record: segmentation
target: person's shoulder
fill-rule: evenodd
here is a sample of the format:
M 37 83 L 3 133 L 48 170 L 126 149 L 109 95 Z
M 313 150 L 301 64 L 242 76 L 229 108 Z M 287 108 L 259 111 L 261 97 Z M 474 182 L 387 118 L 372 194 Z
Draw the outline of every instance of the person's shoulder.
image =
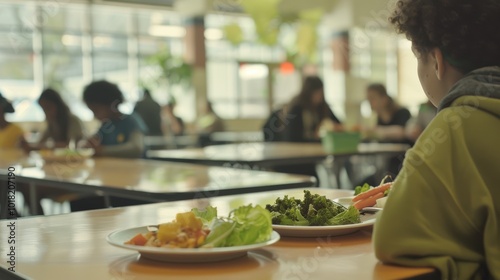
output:
M 146 132 L 147 131 L 147 127 L 144 121 L 141 116 L 136 113 L 132 113 L 128 115 L 124 115 L 124 119 L 125 118 L 127 123 L 130 125 L 132 129 L 138 129 L 142 131 L 142 132 Z

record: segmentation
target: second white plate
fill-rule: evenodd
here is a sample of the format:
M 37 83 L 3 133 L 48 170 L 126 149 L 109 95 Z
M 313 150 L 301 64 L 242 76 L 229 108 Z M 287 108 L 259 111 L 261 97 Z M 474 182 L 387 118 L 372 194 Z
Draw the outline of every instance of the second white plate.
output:
M 278 232 L 281 236 L 294 237 L 313 237 L 336 236 L 343 235 L 353 233 L 362 229 L 372 226 L 375 222 L 378 211 L 374 211 L 374 213 L 366 213 L 361 215 L 361 223 L 345 225 L 327 226 L 293 226 L 277 225 L 273 225 L 273 229 Z

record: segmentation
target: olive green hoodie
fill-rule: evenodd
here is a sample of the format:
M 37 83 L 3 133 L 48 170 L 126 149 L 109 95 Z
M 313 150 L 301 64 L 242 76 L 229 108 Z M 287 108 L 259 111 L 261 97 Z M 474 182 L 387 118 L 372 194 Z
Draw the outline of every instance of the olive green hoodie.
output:
M 500 67 L 487 67 L 472 72 L 458 82 L 439 106 L 439 113 L 423 133 L 413 148 L 408 151 L 401 172 L 394 183 L 383 211 L 375 224 L 374 233 L 374 243 L 376 256 L 383 262 L 411 266 L 428 266 L 438 268 L 443 279 L 500 279 L 500 71 Z

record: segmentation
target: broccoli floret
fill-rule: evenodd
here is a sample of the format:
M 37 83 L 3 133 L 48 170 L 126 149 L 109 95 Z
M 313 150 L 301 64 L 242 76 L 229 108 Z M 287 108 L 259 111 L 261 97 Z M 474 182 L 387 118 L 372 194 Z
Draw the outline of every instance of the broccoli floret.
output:
M 294 208 L 296 209 L 291 209 L 287 210 L 284 214 L 277 212 L 271 212 L 272 224 L 281 225 L 288 225 L 305 226 L 309 225 L 309 221 L 302 216 L 298 208 Z
M 266 205 L 266 208 L 271 214 L 273 224 L 282 225 L 288 225 L 305 226 L 309 225 L 314 226 L 320 226 L 327 225 L 331 223 L 346 223 L 339 214 L 346 212 L 347 209 L 343 206 L 330 200 L 323 196 L 316 194 L 311 194 L 309 190 L 305 190 L 303 201 L 285 195 L 282 199 L 279 197 L 273 205 Z M 336 216 L 340 216 L 337 220 L 333 220 Z M 357 214 L 359 220 L 359 212 Z
M 317 210 L 314 208 L 313 204 L 309 204 L 308 210 L 306 215 L 305 217 L 307 218 L 315 216 L 317 214 Z
M 301 226 L 305 226 L 309 225 L 309 221 L 303 216 L 298 208 L 294 208 L 296 209 L 291 209 L 285 213 L 286 216 L 290 218 L 293 222 L 293 225 Z
M 310 191 L 306 190 L 304 190 L 304 198 L 302 202 L 300 203 L 301 209 L 301 213 L 304 217 L 308 217 L 309 205 L 313 203 L 313 196 Z
M 315 215 L 309 216 L 308 219 L 310 223 L 311 226 L 322 226 L 326 224 L 328 220 L 334 216 L 333 212 L 331 208 L 323 208 L 317 211 L 316 211 Z
M 359 211 L 353 206 L 350 206 L 348 209 L 341 213 L 328 220 L 327 223 L 329 225 L 342 225 L 359 223 L 361 222 L 360 217 Z
M 284 213 L 287 209 L 297 208 L 300 203 L 300 200 L 293 198 L 289 198 L 286 194 L 283 199 L 279 198 L 277 198 L 274 204 L 270 205 L 271 204 L 266 205 L 266 209 L 271 212 L 275 212 Z
M 283 199 L 278 198 L 274 205 L 266 205 L 266 209 L 271 213 L 272 221 L 273 224 L 284 225 L 308 225 L 309 223 L 300 212 L 300 200 L 294 198 L 290 198 L 285 195 Z

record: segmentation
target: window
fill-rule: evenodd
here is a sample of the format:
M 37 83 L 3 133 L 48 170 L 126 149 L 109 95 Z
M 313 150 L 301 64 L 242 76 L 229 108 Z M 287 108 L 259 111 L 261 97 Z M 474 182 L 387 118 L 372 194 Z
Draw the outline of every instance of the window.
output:
M 155 53 L 162 45 L 167 44 L 178 55 L 182 55 L 184 50 L 183 37 L 171 38 L 153 36 L 150 31 L 151 24 L 183 24 L 183 18 L 174 12 L 163 10 L 141 9 L 123 7 L 66 3 L 62 5 L 53 5 L 52 1 L 32 2 L 0 4 L 0 36 L 5 39 L 0 42 L 0 92 L 13 101 L 17 112 L 7 117 L 12 121 L 44 121 L 44 113 L 36 102 L 43 88 L 52 87 L 60 92 L 71 108 L 72 112 L 84 120 L 90 120 L 94 117 L 82 101 L 82 93 L 84 86 L 93 80 L 106 79 L 117 84 L 123 92 L 127 101 L 121 108 L 127 113 L 132 111 L 134 103 L 138 100 L 140 80 L 148 74 L 148 67 L 144 62 L 148 56 Z M 178 95 L 178 109 L 187 122 L 194 119 L 194 94 L 190 91 L 174 87 L 170 92 Z M 166 102 L 163 93 L 153 91 L 153 95 Z

